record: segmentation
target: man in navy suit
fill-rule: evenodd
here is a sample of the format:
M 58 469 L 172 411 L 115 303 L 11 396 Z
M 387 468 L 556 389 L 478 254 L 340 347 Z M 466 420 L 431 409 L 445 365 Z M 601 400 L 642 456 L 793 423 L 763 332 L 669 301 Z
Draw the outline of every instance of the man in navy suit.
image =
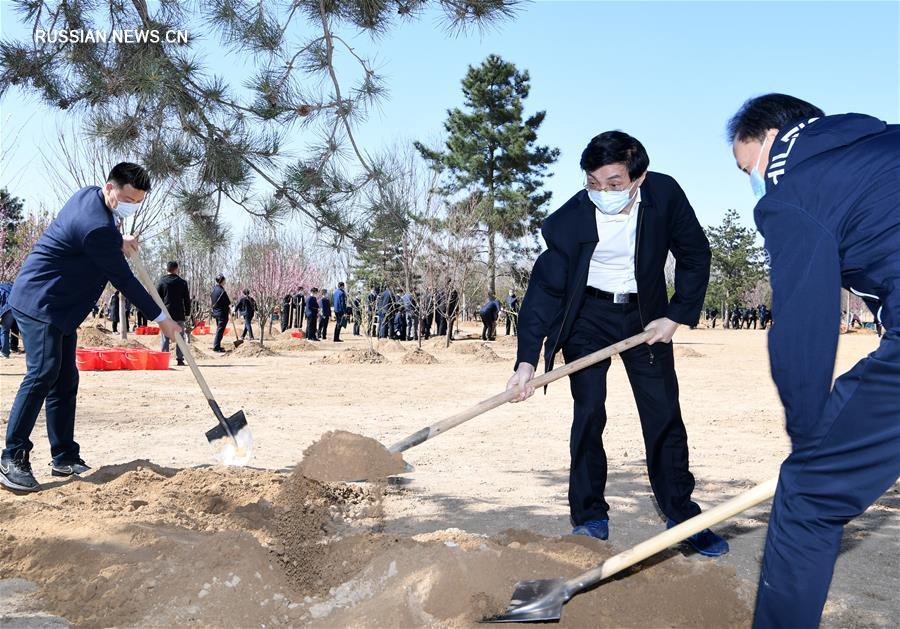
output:
M 0 484 L 17 491 L 37 491 L 40 487 L 31 470 L 30 455 L 33 445 L 29 438 L 40 410 L 44 405 L 52 459 L 52 476 L 70 476 L 90 469 L 80 457 L 80 445 L 73 440 L 79 375 L 75 363 L 76 331 L 100 296 L 107 282 L 111 282 L 138 308 L 160 325 L 161 332 L 172 338 L 180 331 L 178 324 L 166 317 L 128 267 L 125 256 L 137 253 L 139 245 L 134 237 L 121 235 L 115 223 L 136 212 L 151 185 L 146 170 L 136 164 L 120 163 L 113 168 L 104 187 L 88 186 L 78 191 L 69 199 L 28 256 L 14 283 L 9 300 L 27 350 L 26 361 L 27 371 L 11 407 L 6 434 L 6 446 L 0 458 Z
M 528 398 L 542 343 L 545 349 L 545 370 L 551 370 L 556 352 L 562 348 L 566 364 L 647 329 L 653 336 L 645 343 L 620 354 L 634 394 L 643 433 L 650 484 L 669 528 L 700 513 L 700 507 L 690 499 L 696 482 L 689 469 L 687 435 L 681 415 L 671 339 L 679 324 L 696 325 L 704 302 L 711 261 L 709 243 L 682 189 L 671 176 L 648 171 L 649 157 L 640 141 L 620 131 L 609 131 L 591 139 L 580 160 L 588 184 L 542 223 L 542 233 L 548 248 L 537 258 L 519 314 L 517 369 L 507 386 L 521 391 L 520 399 Z M 569 500 L 574 533 L 602 539 L 608 538 L 609 506 L 604 497 L 608 466 L 601 436 L 607 419 L 605 406 L 608 359 L 569 376 L 575 409 L 570 442 L 571 461 Z M 707 529 L 687 540 L 703 555 L 718 556 L 728 552 L 727 541 Z M 664 269 L 670 251 L 676 260 L 674 295 L 668 300 Z
M 340 334 L 342 327 L 346 324 L 345 317 L 347 313 L 347 304 L 346 295 L 343 282 L 339 282 L 338 287 L 333 294 L 333 303 L 335 319 L 334 342 L 342 342 L 340 338 Z

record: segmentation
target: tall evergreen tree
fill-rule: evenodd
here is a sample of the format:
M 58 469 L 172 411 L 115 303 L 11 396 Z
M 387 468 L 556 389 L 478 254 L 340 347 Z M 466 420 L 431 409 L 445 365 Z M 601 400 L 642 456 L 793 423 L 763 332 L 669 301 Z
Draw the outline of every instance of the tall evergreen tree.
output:
M 709 227 L 706 231 L 710 244 L 712 257 L 710 285 L 708 292 L 707 303 L 713 303 L 721 308 L 744 298 L 746 294 L 756 288 L 757 284 L 766 277 L 766 272 L 762 248 L 756 245 L 756 232 L 739 224 L 739 214 L 735 209 L 729 209 L 718 227 Z
M 527 71 L 521 71 L 497 55 L 490 55 L 479 67 L 470 66 L 462 82 L 465 107 L 449 110 L 445 126 L 448 136 L 444 150 L 434 150 L 416 142 L 417 148 L 436 168 L 445 172 L 447 189 L 480 195 L 479 222 L 485 237 L 489 283 L 489 290 L 495 292 L 499 253 L 503 240 L 516 241 L 535 235 L 546 213 L 542 209 L 552 194 L 541 189 L 549 167 L 559 156 L 559 149 L 536 145 L 537 133 L 547 112 L 541 111 L 524 118 L 524 102 L 530 92 L 530 78 Z

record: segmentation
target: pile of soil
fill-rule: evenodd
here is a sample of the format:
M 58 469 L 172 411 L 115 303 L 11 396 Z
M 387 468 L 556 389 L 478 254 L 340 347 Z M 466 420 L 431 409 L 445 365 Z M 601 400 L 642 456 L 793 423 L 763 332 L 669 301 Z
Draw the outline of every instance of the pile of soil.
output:
M 374 439 L 341 430 L 326 433 L 304 451 L 303 457 L 297 469 L 300 474 L 308 478 L 325 482 L 334 482 L 364 480 L 378 480 L 403 472 L 405 465 L 401 454 L 392 454 L 380 443 Z
M 138 341 L 131 338 L 124 340 L 108 331 L 98 326 L 90 326 L 78 330 L 77 335 L 77 341 L 78 347 L 98 347 L 121 348 L 145 348 L 145 346 Z
M 491 347 L 486 343 L 456 343 L 451 346 L 454 352 L 470 356 L 478 362 L 485 363 L 505 362 L 507 359 L 497 355 Z
M 302 351 L 300 352 L 316 351 L 320 349 L 316 344 L 305 339 L 297 339 L 293 338 L 288 334 L 275 338 L 269 345 L 272 349 L 280 351 Z
M 394 339 L 382 339 L 378 341 L 376 348 L 380 352 L 406 352 L 407 348 L 403 345 L 401 341 Z
M 358 348 L 349 348 L 341 352 L 327 355 L 314 363 L 317 364 L 380 364 L 388 362 L 386 357 L 375 350 Z
M 57 614 L 76 626 L 173 626 L 185 624 L 226 627 L 268 626 L 426 626 L 469 627 L 507 607 L 516 581 L 537 578 L 570 577 L 599 563 L 613 552 L 609 545 L 585 538 L 546 538 L 529 532 L 510 530 L 490 538 L 451 528 L 410 537 L 384 534 L 379 487 L 316 482 L 297 471 L 290 475 L 266 470 L 206 467 L 175 470 L 140 461 L 104 467 L 85 477 L 48 486 L 44 491 L 25 497 L 1 492 L 0 578 L 25 578 L 40 587 L 32 602 L 37 610 Z M 732 569 L 671 553 L 576 597 L 564 607 L 561 626 L 747 626 L 751 610 L 738 594 L 741 585 Z
M 684 358 L 695 358 L 705 356 L 702 353 L 697 351 L 690 347 L 677 344 L 673 346 L 673 353 L 675 357 Z
M 257 357 L 266 356 L 264 357 L 278 356 L 278 353 L 274 351 L 267 346 L 260 346 L 259 342 L 245 340 L 245 342 L 235 349 L 231 351 L 232 355 L 247 357 Z M 223 346 L 225 343 L 223 340 Z
M 419 348 L 416 348 L 406 353 L 400 361 L 404 364 L 437 364 L 439 361 L 431 354 Z

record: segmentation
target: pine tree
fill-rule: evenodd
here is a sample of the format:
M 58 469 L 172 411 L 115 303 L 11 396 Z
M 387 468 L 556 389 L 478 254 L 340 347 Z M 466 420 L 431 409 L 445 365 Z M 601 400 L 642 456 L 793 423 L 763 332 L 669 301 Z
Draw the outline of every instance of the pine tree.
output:
M 181 182 L 175 206 L 211 235 L 222 229 L 219 217 L 223 202 L 236 203 L 252 214 L 272 222 L 297 211 L 338 238 L 353 238 L 368 219 L 358 201 L 392 174 L 362 150 L 354 137 L 355 128 L 387 92 L 371 61 L 354 50 L 341 35 L 341 29 L 361 31 L 375 38 L 386 35 L 398 22 L 418 19 L 429 5 L 441 8 L 450 31 L 487 25 L 512 16 L 517 0 L 298 0 L 283 2 L 236 0 L 166 0 L 151 4 L 144 0 L 93 2 L 15 0 L 11 3 L 30 32 L 111 32 L 135 29 L 160 33 L 159 41 L 126 42 L 66 42 L 59 38 L 0 42 L 0 96 L 14 86 L 41 97 L 48 106 L 86 117 L 88 132 L 117 152 L 130 154 L 157 178 L 173 177 Z M 231 77 L 211 74 L 204 67 L 192 42 L 167 41 L 165 34 L 193 24 L 209 25 L 217 32 L 220 49 L 243 53 L 253 62 L 254 74 L 240 90 Z M 292 163 L 281 152 L 288 132 L 304 131 L 309 148 Z M 337 70 L 341 57 L 356 66 L 351 86 Z
M 710 285 L 707 295 L 707 303 L 712 303 L 723 310 L 744 298 L 747 293 L 755 289 L 758 283 L 766 277 L 766 273 L 762 248 L 755 245 L 756 235 L 754 230 L 739 225 L 739 214 L 735 209 L 729 209 L 718 227 L 709 227 L 706 231 L 710 243 L 712 256 Z
M 546 213 L 542 209 L 552 194 L 541 189 L 549 166 L 559 157 L 559 149 L 536 145 L 538 129 L 544 121 L 546 112 L 542 111 L 524 119 L 524 102 L 530 92 L 530 78 L 527 71 L 520 71 L 497 55 L 491 55 L 478 67 L 470 66 L 462 82 L 465 110 L 457 108 L 450 110 L 444 126 L 449 136 L 444 150 L 433 150 L 419 143 L 415 146 L 436 168 L 446 173 L 447 190 L 480 195 L 480 225 L 484 232 L 490 292 L 494 293 L 502 240 L 515 241 L 535 235 Z

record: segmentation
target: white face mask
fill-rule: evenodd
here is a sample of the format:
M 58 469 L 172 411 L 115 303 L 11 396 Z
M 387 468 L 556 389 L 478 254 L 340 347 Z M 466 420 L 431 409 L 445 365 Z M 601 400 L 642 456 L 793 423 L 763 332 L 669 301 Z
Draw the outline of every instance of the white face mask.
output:
M 631 190 L 631 186 L 628 189 L 620 191 L 600 191 L 588 189 L 588 195 L 590 199 L 601 213 L 608 215 L 614 215 L 619 213 L 626 208 L 632 199 Z

